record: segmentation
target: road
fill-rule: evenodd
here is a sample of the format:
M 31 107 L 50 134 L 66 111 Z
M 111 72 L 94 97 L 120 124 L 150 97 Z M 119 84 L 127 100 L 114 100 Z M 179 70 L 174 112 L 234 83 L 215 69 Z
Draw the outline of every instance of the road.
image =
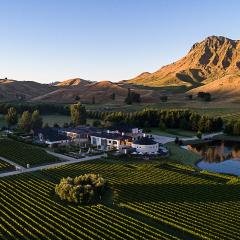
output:
M 106 156 L 106 154 L 100 154 L 102 155 L 91 156 L 79 159 L 76 159 L 68 157 L 68 159 L 67 161 L 51 164 L 30 168 L 24 168 L 20 166 L 21 168 L 21 169 L 17 171 L 13 171 L 0 174 L 0 178 L 9 176 L 16 175 L 29 172 L 32 172 L 45 169 L 53 168 L 65 165 L 87 161 L 101 158 L 102 157 Z M 63 155 L 61 155 L 61 159 L 65 159 Z M 16 165 L 15 163 L 14 165 Z
M 157 135 L 153 135 L 154 140 L 159 143 L 164 144 L 171 142 L 174 142 L 175 140 L 175 138 L 174 137 L 170 137 Z M 204 134 L 203 133 L 202 139 L 206 139 L 211 138 L 218 135 L 223 134 L 223 132 L 216 132 L 218 133 Z M 184 137 L 178 136 L 182 141 L 196 140 L 199 138 L 195 136 L 193 137 Z
M 22 168 L 25 169 L 25 168 L 21 166 L 10 160 L 0 156 L 0 160 L 2 160 L 10 164 L 16 168 L 14 169 L 20 168 L 18 169 Z

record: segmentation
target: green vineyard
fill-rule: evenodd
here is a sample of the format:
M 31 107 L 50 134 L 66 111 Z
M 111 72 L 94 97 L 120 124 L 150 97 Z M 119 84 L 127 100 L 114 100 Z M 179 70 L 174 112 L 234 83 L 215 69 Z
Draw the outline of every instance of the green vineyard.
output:
M 48 163 L 57 162 L 58 160 L 57 158 L 48 154 L 42 149 L 41 148 L 30 145 L 16 141 L 9 139 L 2 139 L 4 140 L 0 140 L 0 148 L 1 156 L 13 161 L 14 162 L 20 165 L 25 167 L 28 163 L 30 166 L 34 166 Z
M 240 239 L 240 185 L 226 183 L 229 179 L 197 173 L 191 170 L 185 170 L 177 166 L 155 163 L 135 163 L 129 164 L 122 162 L 116 162 L 108 160 L 97 160 L 77 164 L 73 164 L 29 174 L 18 175 L 0 179 L 0 205 L 1 218 L 0 225 L 0 239 L 106 239 L 220 239 L 230 239 L 235 240 Z M 54 196 L 54 186 L 63 177 L 74 177 L 85 173 L 99 173 L 108 180 L 112 189 L 118 191 L 117 204 L 113 204 L 111 195 L 100 204 L 84 206 L 64 203 Z
M 14 170 L 14 166 L 13 166 L 10 164 L 2 160 L 0 160 L 0 173 L 5 171 Z

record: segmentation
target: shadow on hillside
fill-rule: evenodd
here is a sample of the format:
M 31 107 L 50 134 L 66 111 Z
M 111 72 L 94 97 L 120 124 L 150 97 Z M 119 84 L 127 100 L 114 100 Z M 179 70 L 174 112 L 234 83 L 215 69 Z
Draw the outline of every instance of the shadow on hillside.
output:
M 211 184 L 207 185 L 199 184 L 129 184 L 127 185 L 119 185 L 114 187 L 120 190 L 120 196 L 122 201 L 133 202 L 217 202 L 236 201 L 240 201 L 240 186 L 234 185 Z

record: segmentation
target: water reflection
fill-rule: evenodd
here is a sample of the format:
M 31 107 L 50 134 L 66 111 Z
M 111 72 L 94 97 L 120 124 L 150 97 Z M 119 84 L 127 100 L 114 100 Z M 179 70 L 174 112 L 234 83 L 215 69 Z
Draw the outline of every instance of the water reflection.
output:
M 202 156 L 205 162 L 212 163 L 219 163 L 229 159 L 240 159 L 240 143 L 232 142 L 219 142 L 215 141 L 217 142 L 213 142 L 195 145 L 188 145 L 188 149 Z

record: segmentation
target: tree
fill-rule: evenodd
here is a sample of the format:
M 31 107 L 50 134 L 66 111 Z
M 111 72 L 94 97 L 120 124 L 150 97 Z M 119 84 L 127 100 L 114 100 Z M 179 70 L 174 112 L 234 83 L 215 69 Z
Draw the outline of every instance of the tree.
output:
M 129 87 L 128 89 L 128 94 L 126 98 L 125 99 L 125 103 L 129 105 L 132 104 L 131 93 L 131 91 Z
M 49 128 L 49 124 L 47 123 L 45 123 L 43 127 L 44 128 L 46 129 Z
M 200 131 L 197 132 L 197 136 L 200 140 L 202 137 L 202 132 Z
M 131 92 L 131 98 L 132 102 L 139 103 L 141 102 L 141 97 L 139 93 Z
M 18 117 L 16 109 L 14 107 L 10 107 L 8 110 L 7 114 L 5 115 L 5 119 L 9 127 L 16 125 L 18 121 Z
M 114 94 L 113 92 L 110 96 L 110 99 L 115 100 L 116 96 L 115 92 Z
M 95 104 L 95 96 L 93 96 L 92 99 L 92 104 Z
M 58 123 L 54 123 L 53 127 L 56 128 L 60 128 L 60 127 Z
M 36 110 L 32 113 L 32 117 L 31 124 L 32 124 L 31 128 L 34 130 L 42 128 L 43 124 L 43 121 L 41 116 L 40 115 L 39 111 L 37 110 Z
M 211 101 L 211 94 L 209 93 L 205 93 L 203 98 L 205 102 L 206 101 Z
M 159 125 L 159 129 L 162 130 L 166 130 L 166 126 L 164 122 L 161 120 L 160 119 Z
M 69 124 L 68 123 L 64 123 L 63 126 L 63 128 L 68 128 L 69 126 Z
M 77 203 L 84 204 L 92 203 L 100 200 L 107 189 L 107 181 L 104 179 L 98 174 L 86 174 L 73 178 L 69 177 L 61 179 L 60 183 L 55 186 L 55 192 L 60 198 L 60 199 L 65 201 Z
M 75 96 L 75 101 L 80 101 L 80 96 Z
M 85 107 L 80 103 L 76 103 L 78 104 L 73 104 L 70 106 L 71 118 L 72 124 L 75 126 L 83 124 L 86 124 L 87 114 Z
M 233 135 L 239 136 L 240 134 L 240 121 L 236 121 L 233 127 Z
M 101 125 L 101 121 L 99 120 L 94 120 L 92 126 L 95 127 L 100 127 Z
M 177 135 L 174 142 L 176 143 L 174 144 L 177 144 L 179 143 L 179 137 Z
M 162 102 L 167 102 L 168 100 L 168 96 L 161 96 L 160 99 Z
M 27 132 L 29 132 L 31 129 L 31 113 L 30 115 L 29 111 L 24 111 L 22 114 L 22 115 L 19 121 L 19 128 Z
M 193 98 L 193 95 L 191 94 L 186 97 L 190 100 L 194 99 Z
M 204 100 L 205 101 L 211 101 L 211 94 L 207 92 L 198 92 L 198 98 L 200 98 Z

